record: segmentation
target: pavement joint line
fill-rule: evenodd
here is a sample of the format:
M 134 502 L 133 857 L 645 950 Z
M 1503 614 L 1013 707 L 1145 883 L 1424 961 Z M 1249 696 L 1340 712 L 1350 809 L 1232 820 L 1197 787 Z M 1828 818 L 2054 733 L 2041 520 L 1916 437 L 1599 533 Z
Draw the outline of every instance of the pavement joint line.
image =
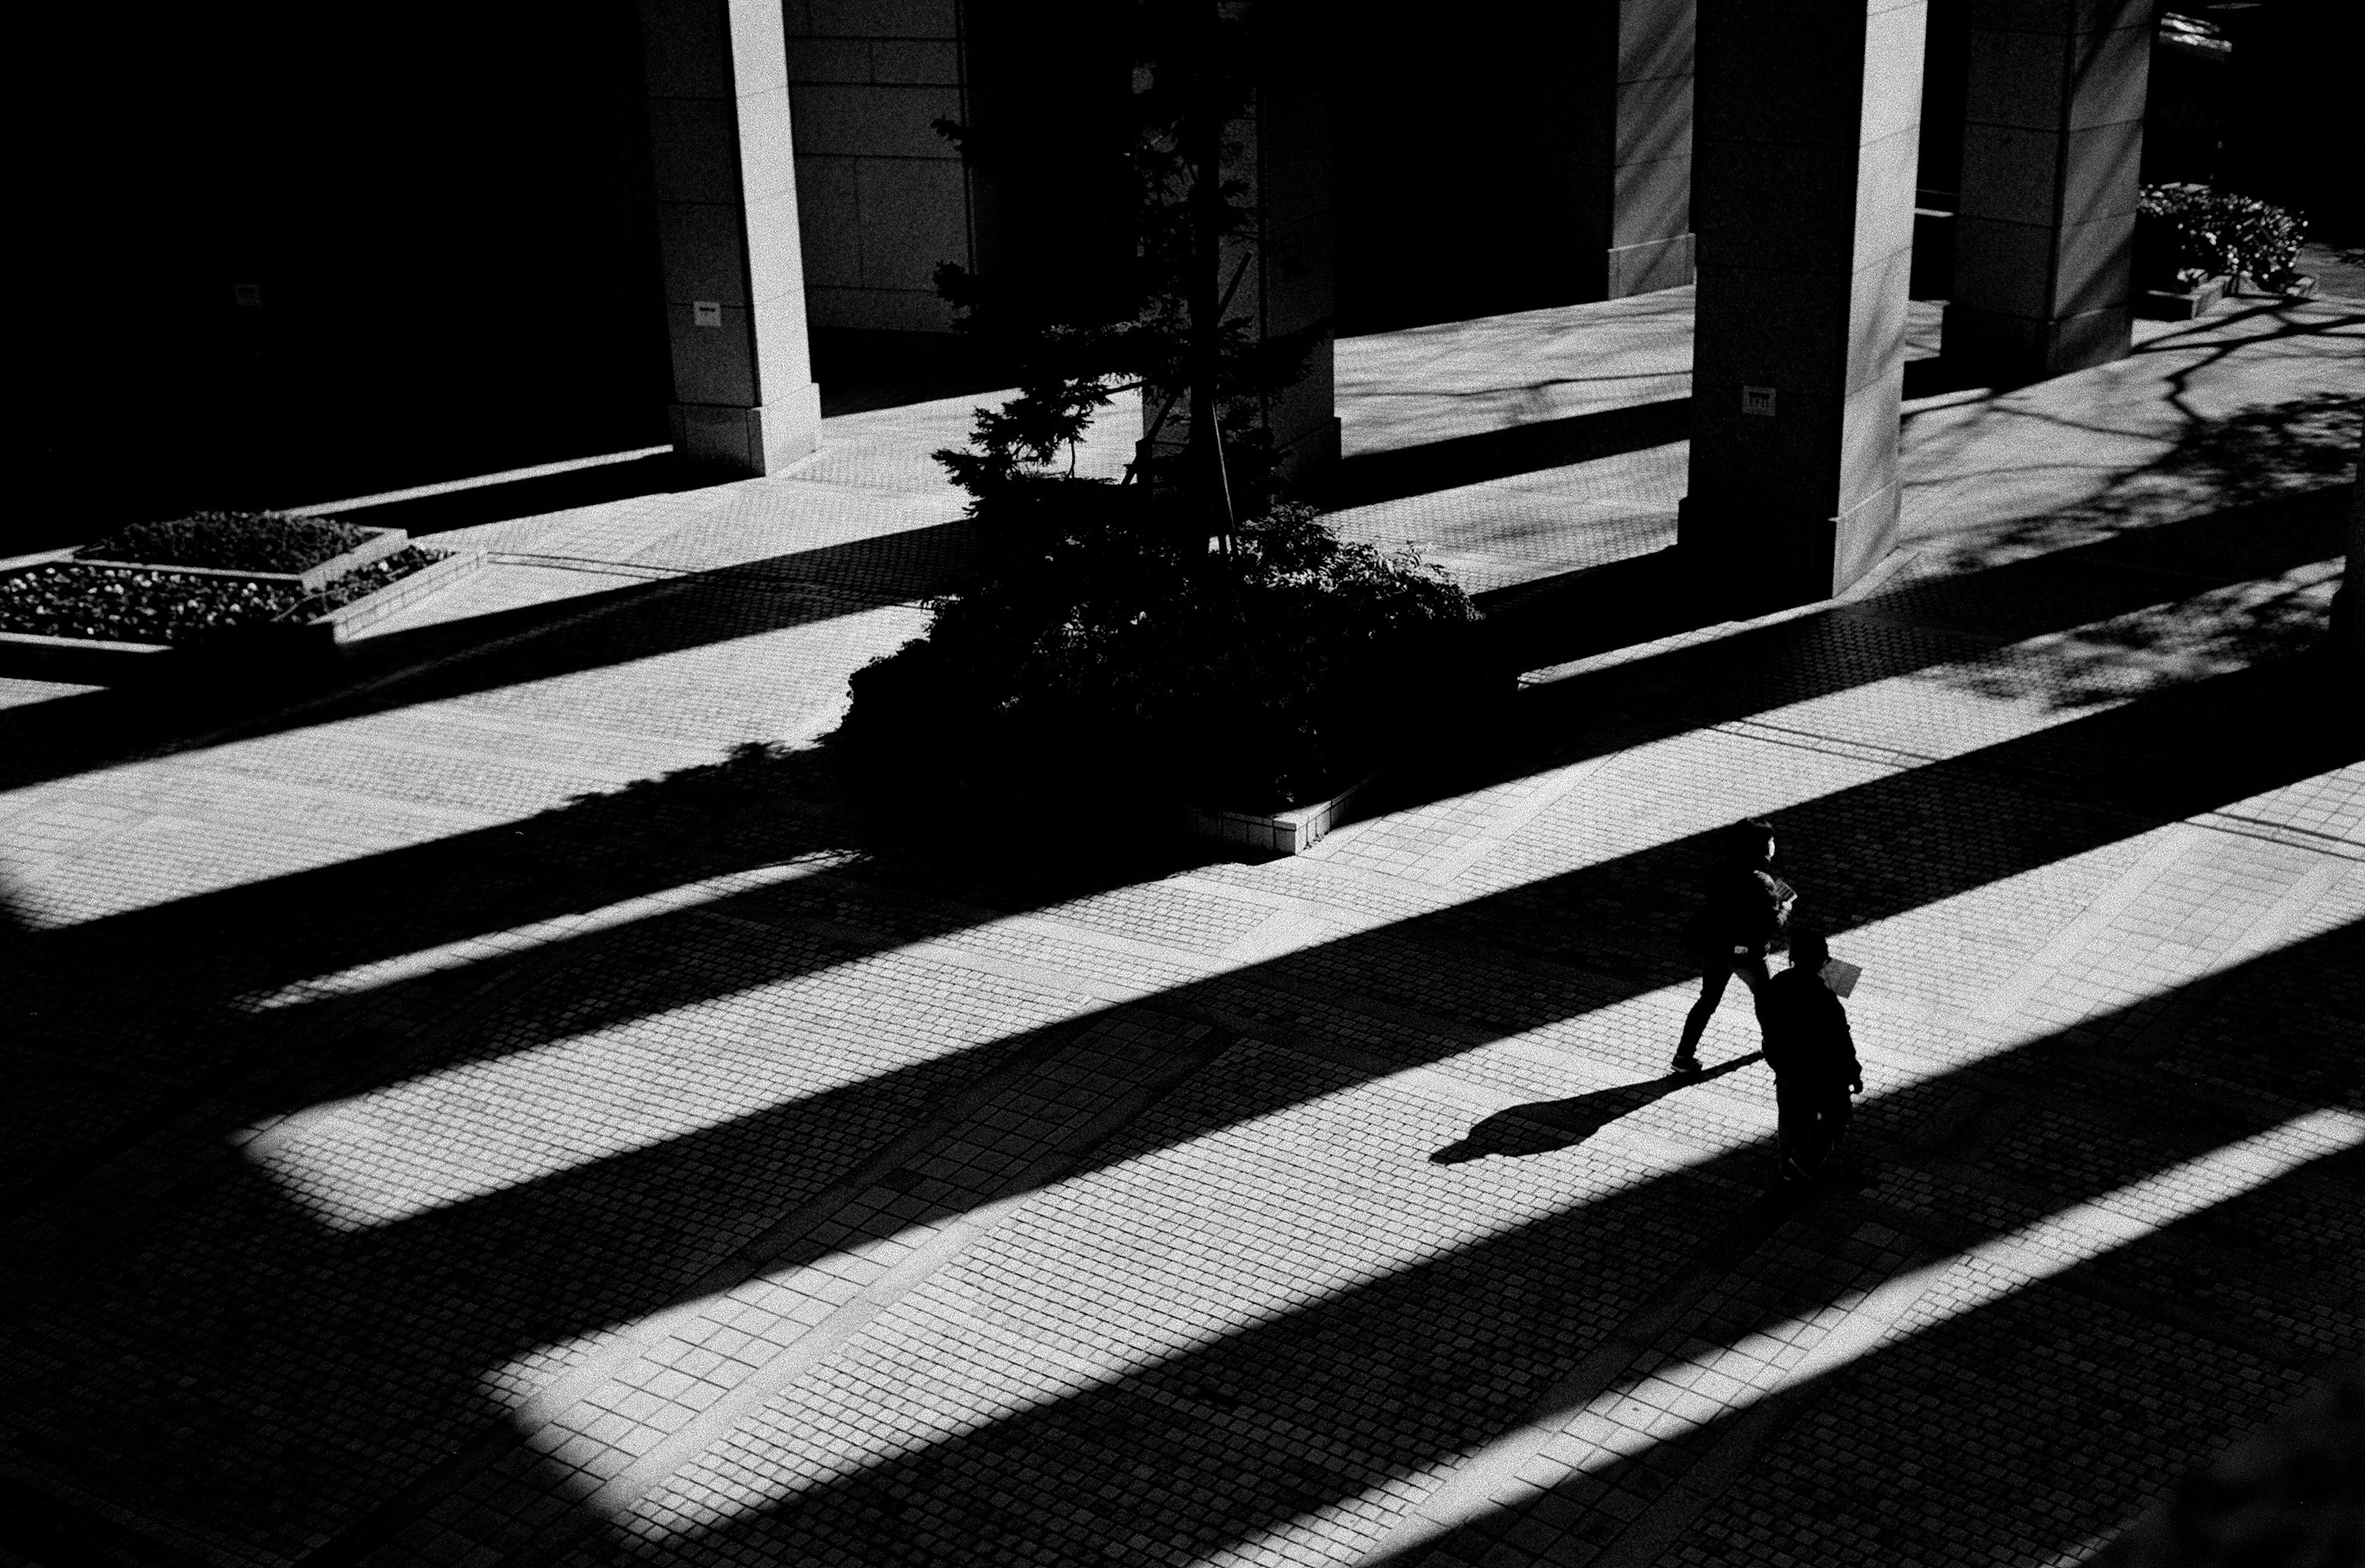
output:
M 646 580 L 670 580 L 698 575 L 689 569 L 646 566 L 601 558 L 496 551 L 488 551 L 486 559 L 492 565 L 565 570 Z
M 1427 858 L 1414 873 L 1421 880 L 1444 888 L 1466 874 L 1485 857 L 1518 835 L 1541 815 L 1620 760 L 1626 751 L 1644 736 L 1645 727 L 1630 715 L 1620 715 L 1597 734 L 1597 755 L 1559 770 L 1549 785 L 1535 790 L 1514 810 L 1488 823 L 1464 845 L 1441 851 Z
M 1900 772 L 1938 765 L 1952 759 L 1886 745 L 1849 740 L 1829 734 L 1745 718 L 1708 725 L 1706 731 L 1737 739 L 1782 745 L 1856 761 L 1873 762 Z
M 2319 863 L 2311 867 L 2280 895 L 2265 913 L 2254 920 L 2219 958 L 2214 971 L 2179 991 L 2159 1014 L 2146 1024 L 2134 1040 L 2121 1047 L 2119 1054 L 2133 1062 L 2150 1062 L 2170 1048 L 2193 1021 L 2207 1012 L 2241 964 L 2281 947 L 2306 913 L 2343 875 L 2336 866 Z
M 1969 1012 L 1974 1018 L 2007 1024 L 2048 980 L 2056 978 L 2063 966 L 2089 947 L 2172 866 L 2203 841 L 2190 822 L 2178 822 L 2157 832 L 2156 842 L 2022 964 L 2021 968 Z
M 2290 824 L 2273 823 L 2220 811 L 2211 811 L 2189 819 L 2196 825 L 2223 834 L 2249 838 L 2307 850 L 2349 861 L 2365 861 L 2365 845 L 2345 836 Z

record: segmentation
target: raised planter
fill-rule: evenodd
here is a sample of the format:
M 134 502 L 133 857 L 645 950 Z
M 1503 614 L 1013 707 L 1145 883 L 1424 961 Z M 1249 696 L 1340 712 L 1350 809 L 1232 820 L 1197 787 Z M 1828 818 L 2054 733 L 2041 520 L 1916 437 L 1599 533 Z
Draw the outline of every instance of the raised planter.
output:
M 299 621 L 267 622 L 239 627 L 190 645 L 117 642 L 0 631 L 0 675 L 99 685 L 125 684 L 230 662 L 283 655 L 307 661 L 328 655 L 364 630 L 485 566 L 484 551 L 469 550 L 455 553 L 337 609 Z M 66 550 L 0 563 L 0 574 L 73 558 Z M 196 568 L 137 566 L 116 563 L 86 562 L 130 570 L 196 573 Z M 287 580 L 294 575 L 209 572 L 202 574 Z M 364 566 L 395 551 L 381 550 L 357 563 Z M 387 531 L 398 537 L 397 551 L 404 543 L 400 531 Z
M 2207 280 L 2191 290 L 2177 291 L 2148 289 L 2141 291 L 2136 299 L 2137 314 L 2150 319 L 2182 320 L 2193 319 L 2215 307 L 2225 296 L 2233 280 L 2222 275 Z
M 485 551 L 462 549 L 372 593 L 332 610 L 300 622 L 286 623 L 324 648 L 346 643 L 362 631 L 405 610 L 420 599 L 482 568 L 488 559 Z
M 1250 812 L 1191 806 L 1183 807 L 1183 825 L 1192 834 L 1262 853 L 1291 855 L 1304 852 L 1336 827 L 1349 822 L 1353 802 L 1378 775 L 1370 774 L 1329 799 L 1271 813 Z
M 2288 286 L 2272 286 L 2260 283 L 2247 274 L 2236 277 L 2228 292 L 2234 296 L 2275 298 L 2294 302 L 2301 302 L 2313 298 L 2318 291 L 2318 279 L 2313 274 L 2297 274 Z
M 78 550 L 56 553 L 54 559 L 73 558 L 91 565 L 127 569 L 198 576 L 226 577 L 270 582 L 292 583 L 308 594 L 316 594 L 330 583 L 360 567 L 400 552 L 410 543 L 406 530 L 387 528 L 368 531 L 368 536 L 353 549 L 321 562 L 299 573 L 279 573 L 151 563 L 82 555 Z

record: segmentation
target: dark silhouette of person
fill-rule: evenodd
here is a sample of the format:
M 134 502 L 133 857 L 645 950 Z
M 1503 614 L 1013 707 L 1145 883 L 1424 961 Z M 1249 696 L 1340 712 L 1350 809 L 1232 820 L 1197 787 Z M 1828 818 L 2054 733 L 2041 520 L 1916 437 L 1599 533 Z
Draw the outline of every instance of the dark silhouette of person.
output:
M 1837 1148 L 1853 1115 L 1852 1095 L 1863 1092 L 1863 1079 L 1844 1007 L 1822 977 L 1830 957 L 1826 940 L 1817 934 L 1800 934 L 1791 941 L 1791 965 L 1758 989 L 1754 1001 L 1764 1036 L 1764 1055 L 1776 1076 L 1782 1179 L 1790 1182 L 1812 1181 Z
M 1698 1045 L 1732 978 L 1739 976 L 1755 996 L 1769 980 L 1765 957 L 1778 940 L 1796 901 L 1795 891 L 1770 870 L 1777 846 L 1771 823 L 1751 819 L 1726 830 L 1723 855 L 1703 887 L 1703 904 L 1685 930 L 1686 944 L 1703 966 L 1702 991 L 1686 1019 L 1672 1066 L 1676 1072 L 1698 1071 Z

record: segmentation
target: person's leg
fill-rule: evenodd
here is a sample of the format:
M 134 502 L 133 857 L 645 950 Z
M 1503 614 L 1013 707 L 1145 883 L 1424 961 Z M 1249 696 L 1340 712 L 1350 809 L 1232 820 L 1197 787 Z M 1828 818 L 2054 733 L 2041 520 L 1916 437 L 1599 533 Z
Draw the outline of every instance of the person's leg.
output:
M 1750 990 L 1753 997 L 1760 993 L 1769 979 L 1769 971 L 1765 958 L 1760 955 L 1735 958 L 1732 964 L 1732 972 L 1740 977 Z
M 1777 1079 L 1777 1086 L 1778 1160 L 1780 1177 L 1786 1181 L 1810 1180 L 1815 1164 L 1817 1107 L 1813 1097 L 1794 1085 L 1785 1085 Z
M 1678 1071 L 1698 1068 L 1697 1047 L 1709 1021 L 1718 1005 L 1734 969 L 1731 964 L 1712 961 L 1703 973 L 1701 994 L 1687 1015 L 1673 1065 Z M 1749 981 L 1754 992 L 1756 982 Z
M 1818 1165 L 1833 1166 L 1844 1171 L 1852 1169 L 1847 1161 L 1840 1158 L 1841 1148 L 1853 1117 L 1854 1103 L 1844 1086 L 1836 1086 L 1827 1093 L 1819 1119 L 1820 1148 Z

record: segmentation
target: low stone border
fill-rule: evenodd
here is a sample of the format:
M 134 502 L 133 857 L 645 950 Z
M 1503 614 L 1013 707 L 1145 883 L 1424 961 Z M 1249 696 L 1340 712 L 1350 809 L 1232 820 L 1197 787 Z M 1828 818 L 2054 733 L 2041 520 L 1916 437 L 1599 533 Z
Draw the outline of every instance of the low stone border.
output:
M 1378 775 L 1374 772 L 1324 801 L 1269 814 L 1188 806 L 1183 808 L 1184 827 L 1194 835 L 1267 853 L 1289 855 L 1302 853 L 1347 820 L 1353 802 Z
M 2222 301 L 2233 281 L 2225 275 L 2206 280 L 2195 289 L 2182 292 L 2153 289 L 2142 290 L 2137 301 L 2137 314 L 2151 319 L 2182 320 L 2194 319 Z
M 189 647 L 0 632 L 0 676 L 102 685 L 124 684 L 202 667 L 220 660 L 282 655 L 307 660 L 330 655 L 361 632 L 484 566 L 487 557 L 480 549 L 454 553 L 351 603 L 305 621 L 263 622 L 240 628 L 209 642 Z M 9 571 L 73 558 L 70 551 L 6 562 Z M 148 566 L 138 570 L 181 572 L 185 568 Z M 251 577 L 272 575 L 214 572 L 209 574 Z
M 366 628 L 396 614 L 463 577 L 472 575 L 487 564 L 487 554 L 480 549 L 456 551 L 370 594 L 322 615 L 300 623 L 281 623 L 297 627 L 327 646 L 343 644 Z
M 307 594 L 318 593 L 324 586 L 357 568 L 400 552 L 410 543 L 406 530 L 384 528 L 368 530 L 369 536 L 353 549 L 321 562 L 299 573 L 283 573 L 150 563 L 83 556 L 75 549 L 55 554 L 54 558 L 115 569 L 233 577 L 269 582 L 293 583 Z
M 157 657 L 179 651 L 169 645 L 106 641 L 0 631 L 0 677 L 109 686 L 155 677 L 173 662 Z

